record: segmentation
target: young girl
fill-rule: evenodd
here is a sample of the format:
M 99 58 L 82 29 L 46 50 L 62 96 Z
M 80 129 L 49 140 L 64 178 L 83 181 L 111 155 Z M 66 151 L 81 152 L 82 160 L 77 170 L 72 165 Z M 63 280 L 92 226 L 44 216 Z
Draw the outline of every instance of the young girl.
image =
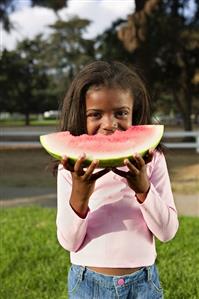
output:
M 138 154 L 132 155 L 132 160 L 124 159 L 124 167 L 116 168 L 98 169 L 98 161 L 93 160 L 87 169 L 82 166 L 87 154 L 83 152 L 73 167 L 69 164 L 65 156 L 58 168 L 58 179 L 57 232 L 59 242 L 63 248 L 69 251 L 72 265 L 68 275 L 68 288 L 69 298 L 82 299 L 93 299 L 132 298 L 147 299 L 163 298 L 163 292 L 161 287 L 155 262 L 156 258 L 155 237 L 164 242 L 171 240 L 176 234 L 178 227 L 178 220 L 165 159 L 161 149 L 149 151 L 147 161 Z M 61 131 L 69 130 L 74 136 L 86 133 L 90 135 L 101 133 L 106 135 L 113 134 L 115 130 L 127 130 L 131 125 L 150 124 L 149 98 L 145 86 L 137 74 L 121 63 L 113 62 L 96 61 L 83 68 L 73 81 L 63 103 L 61 118 Z

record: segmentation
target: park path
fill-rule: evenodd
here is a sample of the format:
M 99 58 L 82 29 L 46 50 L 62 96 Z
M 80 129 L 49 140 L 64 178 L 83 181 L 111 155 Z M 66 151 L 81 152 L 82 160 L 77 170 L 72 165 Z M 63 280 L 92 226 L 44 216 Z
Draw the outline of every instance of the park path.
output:
M 27 192 L 26 188 L 21 188 L 21 192 L 19 192 L 16 198 L 16 192 L 8 194 L 4 188 L 3 194 L 11 195 L 7 198 L 1 196 L 0 203 L 0 208 L 4 208 L 20 206 L 24 206 L 36 204 L 42 207 L 47 207 L 56 208 L 56 195 L 55 190 L 43 190 L 45 189 L 31 190 L 29 188 L 29 192 Z M 188 216 L 199 216 L 199 194 L 195 194 L 191 195 L 174 193 L 174 198 L 175 202 L 179 215 Z M 15 198 L 13 195 L 15 193 Z

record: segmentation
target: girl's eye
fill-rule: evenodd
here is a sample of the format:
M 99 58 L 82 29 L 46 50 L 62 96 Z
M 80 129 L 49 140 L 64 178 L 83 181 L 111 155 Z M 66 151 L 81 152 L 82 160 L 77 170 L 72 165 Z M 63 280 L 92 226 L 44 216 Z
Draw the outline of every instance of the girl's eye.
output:
M 124 118 L 128 116 L 128 111 L 117 111 L 116 114 L 116 116 L 122 118 L 120 117 Z
M 87 116 L 87 117 L 96 118 L 100 118 L 101 114 L 98 112 L 91 112 L 93 113 L 89 113 Z

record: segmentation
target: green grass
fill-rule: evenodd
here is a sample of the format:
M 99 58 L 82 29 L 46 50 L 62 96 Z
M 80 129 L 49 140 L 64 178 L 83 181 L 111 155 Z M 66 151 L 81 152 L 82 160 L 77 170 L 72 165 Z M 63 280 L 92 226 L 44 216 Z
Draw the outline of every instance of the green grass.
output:
M 56 232 L 55 223 L 56 211 L 53 209 L 45 209 L 34 206 L 33 207 L 1 209 L 0 213 L 1 247 L 0 269 L 1 275 L 1 279 L 0 298 L 7 299 L 62 299 L 67 298 L 66 291 L 66 282 L 67 270 L 69 266 L 69 255 L 59 245 L 56 238 Z M 199 218 L 183 217 L 180 220 L 180 227 L 175 239 L 167 243 L 163 243 L 157 242 L 157 246 L 158 258 L 157 262 L 163 287 L 165 292 L 165 299 L 195 299 L 199 298 L 199 254 L 198 256 L 199 242 L 198 234 L 199 228 Z
M 57 125 L 58 121 L 55 119 L 49 119 L 43 120 L 31 119 L 30 121 L 30 125 L 28 126 L 52 126 Z M 20 119 L 21 120 L 14 120 L 10 119 L 12 120 L 0 120 L 0 126 L 5 127 L 23 127 L 25 125 L 25 121 Z
M 65 290 L 66 274 L 69 261 L 68 254 L 61 249 L 56 240 L 55 223 L 55 210 L 29 207 L 29 208 L 1 209 L 1 236 L 2 240 L 1 253 L 1 279 L 0 298 L 5 299 L 52 299 L 65 298 Z

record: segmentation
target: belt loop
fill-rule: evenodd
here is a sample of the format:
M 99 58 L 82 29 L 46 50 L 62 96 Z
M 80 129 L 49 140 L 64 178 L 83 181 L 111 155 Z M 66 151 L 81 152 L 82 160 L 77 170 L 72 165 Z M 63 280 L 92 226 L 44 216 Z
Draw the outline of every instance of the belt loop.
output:
M 149 265 L 147 268 L 146 266 L 147 272 L 147 281 L 150 281 L 151 279 L 151 268 Z
M 81 266 L 81 270 L 79 276 L 80 274 L 81 281 L 85 280 L 84 279 L 84 275 L 86 270 L 86 267 L 85 266 Z

